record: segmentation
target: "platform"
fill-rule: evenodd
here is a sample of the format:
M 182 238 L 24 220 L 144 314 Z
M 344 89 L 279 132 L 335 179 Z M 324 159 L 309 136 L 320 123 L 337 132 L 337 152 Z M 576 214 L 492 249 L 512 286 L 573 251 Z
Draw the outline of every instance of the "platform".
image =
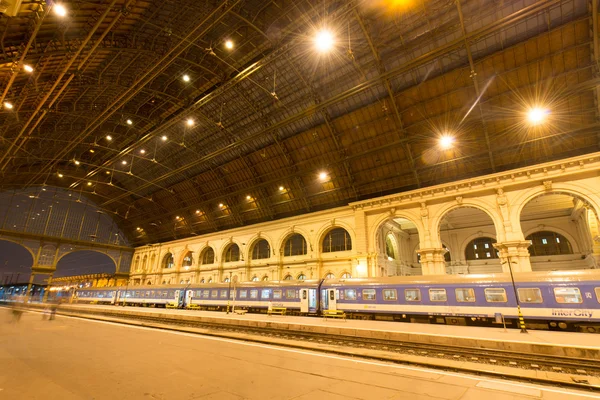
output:
M 326 400 L 358 399 L 367 400 L 480 400 L 527 400 L 538 399 L 551 400 L 600 399 L 596 394 L 559 388 L 549 388 L 533 384 L 509 382 L 476 376 L 331 355 L 189 334 L 58 316 L 54 321 L 43 320 L 38 313 L 25 313 L 18 323 L 10 323 L 10 310 L 0 309 L 0 363 L 8 368 L 0 368 L 0 399 L 58 399 L 65 400 L 88 399 L 136 399 L 263 400 Z
M 70 310 L 98 310 L 115 315 L 125 313 L 132 315 L 156 314 L 162 318 L 178 320 L 185 319 L 198 322 L 224 324 L 254 327 L 266 327 L 292 331 L 318 333 L 411 342 L 512 351 L 521 353 L 573 357 L 581 359 L 600 360 L 600 335 L 587 333 L 544 331 L 529 330 L 526 334 L 514 329 L 454 326 L 367 320 L 332 320 L 315 317 L 285 316 L 268 316 L 264 314 L 240 314 L 211 311 L 93 305 L 63 305 L 60 309 L 64 312 Z

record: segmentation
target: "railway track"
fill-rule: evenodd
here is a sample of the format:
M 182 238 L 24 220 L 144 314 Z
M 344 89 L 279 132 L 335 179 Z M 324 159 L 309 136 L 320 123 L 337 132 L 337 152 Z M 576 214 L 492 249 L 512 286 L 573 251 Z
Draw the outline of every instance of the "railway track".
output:
M 356 357 L 360 357 L 462 372 L 498 376 L 507 379 L 540 383 L 563 387 L 574 387 L 591 391 L 600 391 L 600 361 L 578 359 L 565 357 L 525 354 L 509 351 L 386 340 L 361 338 L 349 336 L 303 332 L 269 328 L 260 328 L 195 321 L 184 319 L 168 319 L 150 315 L 133 315 L 125 313 L 70 309 L 58 311 L 62 314 L 84 318 L 119 320 L 115 322 L 161 329 L 183 330 L 192 333 L 219 337 L 306 349 Z

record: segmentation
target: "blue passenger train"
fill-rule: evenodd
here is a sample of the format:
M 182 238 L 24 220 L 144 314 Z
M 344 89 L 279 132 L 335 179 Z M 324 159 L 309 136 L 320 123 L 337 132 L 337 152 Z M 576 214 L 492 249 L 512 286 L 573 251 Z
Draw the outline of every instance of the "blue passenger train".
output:
M 517 326 L 517 298 L 528 327 L 536 329 L 575 330 L 600 333 L 600 271 L 589 270 L 571 272 L 535 272 L 515 275 L 515 287 L 508 274 L 392 277 L 381 278 L 246 282 L 234 284 L 220 283 L 78 289 L 75 295 L 76 301 L 112 304 L 158 306 L 193 309 L 224 310 L 228 305 L 254 312 L 265 312 L 270 307 L 285 307 L 288 313 L 303 315 L 321 315 L 323 310 L 341 310 L 350 318 L 354 318 L 456 325 L 470 325 L 497 326 L 504 323 L 513 327 Z

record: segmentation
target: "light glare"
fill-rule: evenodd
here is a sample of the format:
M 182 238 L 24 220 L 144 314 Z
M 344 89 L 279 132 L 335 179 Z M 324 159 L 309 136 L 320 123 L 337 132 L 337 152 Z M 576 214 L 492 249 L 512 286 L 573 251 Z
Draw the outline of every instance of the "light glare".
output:
M 162 136 L 161 139 L 163 141 L 167 141 L 168 137 L 166 136 Z
M 546 119 L 549 114 L 549 110 L 538 107 L 535 107 L 530 109 L 527 114 L 527 118 L 531 125 L 538 125 L 543 123 Z
M 189 75 L 185 74 L 184 76 L 183 74 L 183 79 L 185 82 L 189 82 L 190 80 L 190 79 Z
M 131 124 L 133 123 L 131 119 L 127 119 L 126 123 L 129 125 L 133 125 Z
M 192 118 L 188 118 L 186 122 L 188 126 L 190 126 L 194 125 L 194 120 Z
M 33 70 L 34 70 L 32 66 L 28 65 L 24 65 L 24 70 L 29 73 L 33 72 Z
M 231 40 L 227 40 L 225 43 L 226 48 L 229 49 L 233 49 L 234 45 L 232 41 Z
M 281 185 L 279 188 L 280 191 L 283 191 L 284 189 L 283 185 L 282 187 Z
M 326 172 L 323 172 L 319 173 L 319 178 L 321 181 L 325 181 L 328 177 L 327 173 Z
M 107 135 L 106 138 L 109 142 L 110 141 L 112 140 L 112 136 L 111 135 Z
M 62 17 L 66 16 L 67 12 L 66 8 L 63 5 L 59 4 L 55 4 L 53 8 L 55 13 L 56 14 L 61 17 Z
M 9 102 L 5 102 L 4 105 L 5 108 L 8 109 L 13 109 L 13 104 Z
M 443 135 L 439 140 L 439 142 L 440 146 L 444 149 L 448 149 L 452 147 L 455 140 L 454 137 L 453 137 L 449 135 Z
M 326 30 L 320 30 L 315 37 L 315 45 L 318 51 L 323 52 L 329 51 L 333 47 L 334 43 L 333 35 L 330 31 Z
M 140 152 L 140 154 L 144 154 L 147 152 L 143 149 L 141 149 Z

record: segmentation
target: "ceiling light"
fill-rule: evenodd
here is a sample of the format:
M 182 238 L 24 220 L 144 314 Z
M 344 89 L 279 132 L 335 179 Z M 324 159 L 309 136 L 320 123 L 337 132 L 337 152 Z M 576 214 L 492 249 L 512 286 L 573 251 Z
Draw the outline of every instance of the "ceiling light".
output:
M 128 125 L 132 125 L 132 123 L 133 123 L 131 119 L 127 119 L 126 122 Z
M 202 212 L 200 210 L 196 210 L 195 212 L 196 214 L 200 214 Z
M 61 178 L 64 176 L 63 174 L 59 173 L 58 172 L 58 177 Z
M 175 217 L 176 220 L 180 220 L 180 217 L 178 216 Z
M 333 47 L 334 43 L 333 35 L 330 31 L 326 30 L 321 30 L 316 34 L 315 39 L 315 45 L 318 51 L 323 52 L 329 51 Z
M 320 172 L 319 175 L 319 179 L 322 181 L 324 181 L 328 179 L 328 176 L 326 172 Z
M 247 195 L 246 198 L 247 200 L 251 200 L 253 198 L 249 195 Z
M 188 126 L 190 126 L 194 125 L 194 120 L 192 118 L 188 118 L 186 122 Z
M 122 162 L 120 162 L 124 165 L 127 165 L 127 161 L 126 160 L 122 160 Z
M 165 135 L 164 134 L 161 138 L 162 141 L 167 141 L 168 139 L 169 138 Z
M 33 67 L 29 65 L 25 64 L 27 65 L 23 65 L 25 66 L 23 67 L 26 72 L 31 73 L 34 71 Z
M 145 149 L 141 149 L 139 152 L 141 153 L 139 154 L 145 154 L 146 153 Z
M 442 149 L 448 149 L 452 147 L 455 140 L 454 137 L 451 136 L 447 134 L 444 135 L 439 138 L 439 144 Z
M 95 150 L 91 149 L 90 150 L 89 149 L 90 153 L 95 153 Z
M 76 160 L 74 161 L 75 165 L 80 165 L 80 162 Z
M 225 43 L 225 47 L 228 49 L 233 49 L 234 45 L 232 41 L 231 40 L 227 40 Z
M 4 107 L 7 109 L 13 109 L 14 105 L 13 107 L 13 104 L 7 101 L 8 102 L 4 102 Z
M 531 125 L 538 125 L 543 123 L 546 119 L 549 114 L 549 110 L 543 108 L 537 107 L 529 109 L 529 110 L 527 114 L 527 118 L 528 120 Z
M 111 135 L 107 135 L 106 138 L 109 142 L 110 141 L 112 140 L 112 136 Z
M 280 191 L 284 191 L 284 187 L 282 186 L 280 186 L 279 189 Z
M 219 205 L 220 208 L 223 208 L 224 206 L 223 202 L 222 204 L 221 202 Z
M 88 187 L 89 186 L 92 186 L 92 182 L 87 182 Z
M 190 79 L 189 75 L 185 74 L 185 76 L 184 74 L 182 78 L 185 82 L 189 82 L 190 80 Z
M 110 171 L 106 171 L 106 173 L 108 176 L 111 172 Z
M 59 4 L 55 4 L 53 7 L 54 13 L 61 17 L 62 17 L 66 16 L 67 12 L 66 8 L 63 5 Z
M 137 227 L 136 230 L 139 231 L 142 229 L 139 227 Z

